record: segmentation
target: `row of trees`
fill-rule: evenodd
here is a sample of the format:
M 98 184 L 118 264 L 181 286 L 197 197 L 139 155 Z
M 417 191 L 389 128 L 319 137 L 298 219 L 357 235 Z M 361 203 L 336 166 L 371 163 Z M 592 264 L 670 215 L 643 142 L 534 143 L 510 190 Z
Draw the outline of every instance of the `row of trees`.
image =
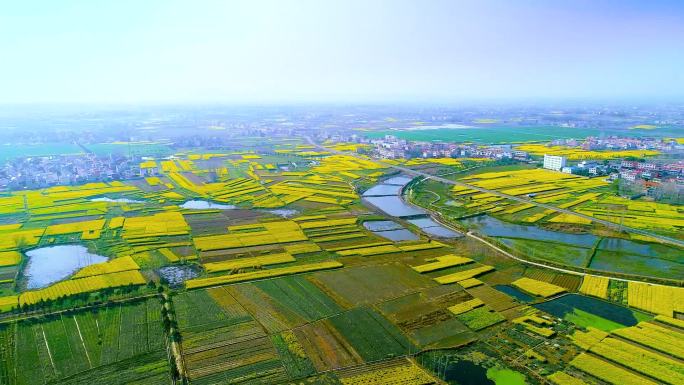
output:
M 127 297 L 140 292 L 140 286 L 134 285 L 129 285 L 121 287 L 100 289 L 98 292 L 82 293 L 67 296 L 63 295 L 54 299 L 42 299 L 37 302 L 32 304 L 24 303 L 18 308 L 13 308 L 14 313 L 48 312 L 69 309 L 74 309 L 81 306 L 103 304 L 118 297 Z M 146 286 L 152 290 L 156 288 L 154 281 L 150 281 Z

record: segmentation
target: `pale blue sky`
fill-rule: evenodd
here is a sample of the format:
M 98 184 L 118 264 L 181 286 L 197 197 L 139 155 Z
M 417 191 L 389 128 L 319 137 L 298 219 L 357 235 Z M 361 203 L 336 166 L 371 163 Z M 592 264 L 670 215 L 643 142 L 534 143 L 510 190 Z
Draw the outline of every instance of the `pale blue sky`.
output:
M 366 102 L 403 101 L 416 102 L 532 98 L 680 98 L 684 96 L 684 1 L 554 0 L 393 1 L 365 0 L 262 1 L 258 0 L 233 1 L 113 0 L 109 1 L 25 0 L 0 3 L 0 103 L 62 102 L 151 103 L 212 102 Z

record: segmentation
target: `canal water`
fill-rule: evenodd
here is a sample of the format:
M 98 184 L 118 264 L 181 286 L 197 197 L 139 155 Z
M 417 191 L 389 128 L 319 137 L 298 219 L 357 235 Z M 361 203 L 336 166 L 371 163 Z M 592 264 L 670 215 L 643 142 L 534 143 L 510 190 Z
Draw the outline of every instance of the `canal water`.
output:
M 373 206 L 390 216 L 404 219 L 418 227 L 427 234 L 434 237 L 443 238 L 455 238 L 462 235 L 449 229 L 433 220 L 425 210 L 405 202 L 402 198 L 401 194 L 403 189 L 412 179 L 406 176 L 396 176 L 379 183 L 371 187 L 363 194 L 362 199 L 364 202 Z M 377 234 L 391 240 L 398 240 L 419 239 L 416 235 L 405 229 L 397 223 L 396 226 L 391 228 L 387 228 L 383 230 L 367 228 Z M 411 233 L 415 238 L 408 238 Z M 370 226 L 383 226 L 381 224 Z M 382 221 L 387 222 L 395 223 L 390 221 Z

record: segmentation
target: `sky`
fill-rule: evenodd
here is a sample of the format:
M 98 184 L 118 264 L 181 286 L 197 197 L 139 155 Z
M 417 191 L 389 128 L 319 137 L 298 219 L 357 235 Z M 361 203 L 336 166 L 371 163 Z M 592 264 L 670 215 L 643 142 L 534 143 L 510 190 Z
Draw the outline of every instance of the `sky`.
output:
M 549 1 L 545 0 L 338 0 L 190 0 L 89 0 L 85 1 L 23 0 L 0 3 L 0 103 L 197 103 L 432 102 L 535 99 L 684 99 L 684 1 L 582 0 Z

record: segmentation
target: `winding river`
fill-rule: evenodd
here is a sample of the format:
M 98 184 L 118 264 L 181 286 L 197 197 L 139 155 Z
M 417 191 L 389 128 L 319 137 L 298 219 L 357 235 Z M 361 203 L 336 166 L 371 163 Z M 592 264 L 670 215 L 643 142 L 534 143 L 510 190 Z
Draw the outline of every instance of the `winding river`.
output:
M 411 177 L 401 176 L 396 176 L 379 183 L 365 191 L 361 198 L 365 204 L 376 208 L 389 216 L 405 220 L 421 229 L 425 233 L 432 237 L 443 238 L 455 238 L 463 235 L 444 226 L 433 219 L 428 212 L 405 201 L 402 196 L 403 188 L 411 181 Z M 374 225 L 370 222 L 366 222 L 364 226 L 376 234 L 395 241 L 401 240 L 418 239 L 418 237 L 396 222 L 390 221 L 380 221 L 384 223 Z M 383 226 L 388 228 L 380 230 Z M 412 237 L 407 234 L 412 234 Z

